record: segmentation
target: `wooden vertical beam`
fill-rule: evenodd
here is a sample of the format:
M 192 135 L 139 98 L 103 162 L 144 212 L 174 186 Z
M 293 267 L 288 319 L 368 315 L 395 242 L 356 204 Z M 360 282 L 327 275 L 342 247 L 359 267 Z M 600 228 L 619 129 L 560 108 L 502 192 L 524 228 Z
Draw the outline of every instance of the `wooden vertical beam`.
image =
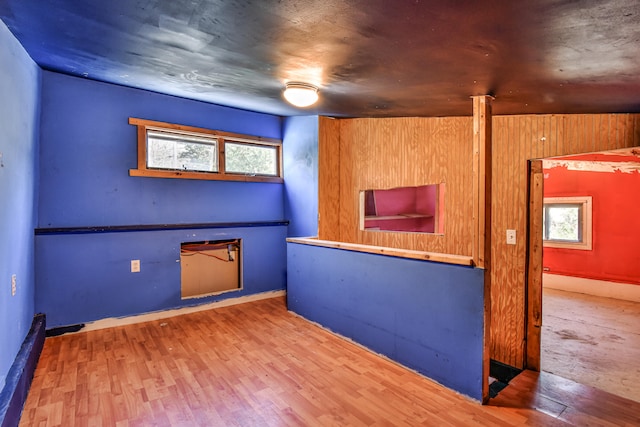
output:
M 224 172 L 225 170 L 225 142 L 223 138 L 219 138 L 217 142 L 218 156 L 218 172 Z M 282 168 L 282 157 L 279 163 L 281 170 Z M 282 170 L 279 171 L 279 176 L 283 176 L 282 174 Z M 277 150 L 281 153 L 283 150 Z
M 490 261 L 491 239 L 491 137 L 492 133 L 491 124 L 492 120 L 491 103 L 492 97 L 487 95 L 473 97 L 473 184 L 474 192 L 473 196 L 474 214 L 474 233 L 473 258 L 477 267 L 488 269 Z
M 146 169 L 147 165 L 146 164 L 147 159 L 146 150 L 147 145 L 146 142 L 146 126 L 140 125 L 137 126 L 138 150 L 138 157 L 137 161 L 138 165 L 138 169 Z
M 340 120 L 320 116 L 319 119 L 318 164 L 318 237 L 324 240 L 341 241 L 340 218 L 341 191 L 340 186 Z
M 488 403 L 489 399 L 490 346 L 491 304 L 491 204 L 492 154 L 491 149 L 492 127 L 491 95 L 472 96 L 473 102 L 473 201 L 474 223 L 473 259 L 476 267 L 484 269 L 484 325 L 483 348 L 483 376 L 482 380 L 483 396 L 483 403 Z
M 542 310 L 542 276 L 543 244 L 542 237 L 544 200 L 543 189 L 543 166 L 541 160 L 534 160 L 530 162 L 529 179 L 528 245 L 527 252 L 527 288 L 526 347 L 525 368 L 540 371 L 541 340 Z

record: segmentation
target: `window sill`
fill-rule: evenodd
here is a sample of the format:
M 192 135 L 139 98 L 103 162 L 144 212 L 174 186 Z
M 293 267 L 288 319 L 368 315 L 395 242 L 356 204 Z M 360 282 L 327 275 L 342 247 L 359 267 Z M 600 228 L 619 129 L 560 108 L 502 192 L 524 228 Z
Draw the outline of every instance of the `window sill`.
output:
M 592 245 L 590 241 L 581 243 L 580 242 L 576 243 L 569 243 L 554 241 L 543 241 L 543 247 L 548 248 L 564 249 L 579 250 L 592 250 Z
M 399 220 L 405 219 L 428 218 L 433 218 L 433 215 L 429 215 L 414 213 L 406 213 L 404 214 L 391 215 L 379 216 L 365 216 L 365 221 L 370 220 Z
M 280 177 L 259 176 L 251 175 L 229 174 L 209 173 L 205 172 L 183 171 L 155 170 L 145 169 L 129 169 L 129 176 L 141 177 L 164 178 L 192 179 L 201 180 L 237 181 L 244 182 L 284 183 L 284 179 Z

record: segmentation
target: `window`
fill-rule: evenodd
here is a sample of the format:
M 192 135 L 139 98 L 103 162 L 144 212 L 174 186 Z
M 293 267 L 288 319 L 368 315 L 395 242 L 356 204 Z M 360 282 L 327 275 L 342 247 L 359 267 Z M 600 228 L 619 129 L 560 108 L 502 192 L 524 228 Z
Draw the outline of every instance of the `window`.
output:
M 234 143 L 226 143 L 225 147 L 226 173 L 238 173 L 258 175 L 274 176 L 278 176 L 278 154 L 277 149 L 273 146 L 265 146 Z
M 544 198 L 543 225 L 543 241 L 545 247 L 564 248 L 571 249 L 592 250 L 592 222 L 591 218 L 592 204 L 592 199 L 589 195 L 582 197 L 568 197 Z
M 281 144 L 279 140 L 237 134 L 134 118 L 130 118 L 129 123 L 138 127 L 138 168 L 130 170 L 130 175 L 150 177 L 269 182 L 282 182 L 281 155 Z
M 163 131 L 147 130 L 147 168 L 154 169 L 177 170 L 208 172 L 218 172 L 217 146 L 217 139 L 208 137 L 201 137 L 179 132 L 167 132 Z

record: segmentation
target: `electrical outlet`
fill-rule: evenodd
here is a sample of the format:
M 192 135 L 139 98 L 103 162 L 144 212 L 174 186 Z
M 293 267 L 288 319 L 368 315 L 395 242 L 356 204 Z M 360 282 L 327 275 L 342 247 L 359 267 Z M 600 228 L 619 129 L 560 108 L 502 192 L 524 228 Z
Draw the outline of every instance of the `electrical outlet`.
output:
M 11 295 L 14 296 L 15 296 L 17 288 L 17 286 L 16 282 L 17 282 L 16 278 L 16 274 L 13 274 L 11 277 Z
M 516 230 L 515 230 L 510 229 L 506 230 L 506 243 L 510 245 L 516 245 Z
M 131 260 L 131 272 L 134 273 L 140 272 L 140 260 Z

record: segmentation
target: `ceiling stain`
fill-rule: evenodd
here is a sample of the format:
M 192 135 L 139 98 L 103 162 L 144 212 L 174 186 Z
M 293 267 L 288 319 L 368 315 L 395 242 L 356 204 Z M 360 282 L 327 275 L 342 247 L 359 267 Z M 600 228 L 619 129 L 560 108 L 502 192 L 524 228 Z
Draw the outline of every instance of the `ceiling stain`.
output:
M 494 95 L 493 112 L 499 114 L 640 112 L 640 3 L 636 0 L 540 0 L 529 2 L 510 0 L 397 0 L 251 0 L 247 1 L 211 0 L 50 0 L 43 2 L 0 0 L 0 18 L 43 69 L 233 107 L 281 115 L 319 114 L 338 117 L 449 116 L 471 116 L 471 95 Z M 320 87 L 320 101 L 309 109 L 298 109 L 286 104 L 281 93 L 287 81 L 304 81 Z

